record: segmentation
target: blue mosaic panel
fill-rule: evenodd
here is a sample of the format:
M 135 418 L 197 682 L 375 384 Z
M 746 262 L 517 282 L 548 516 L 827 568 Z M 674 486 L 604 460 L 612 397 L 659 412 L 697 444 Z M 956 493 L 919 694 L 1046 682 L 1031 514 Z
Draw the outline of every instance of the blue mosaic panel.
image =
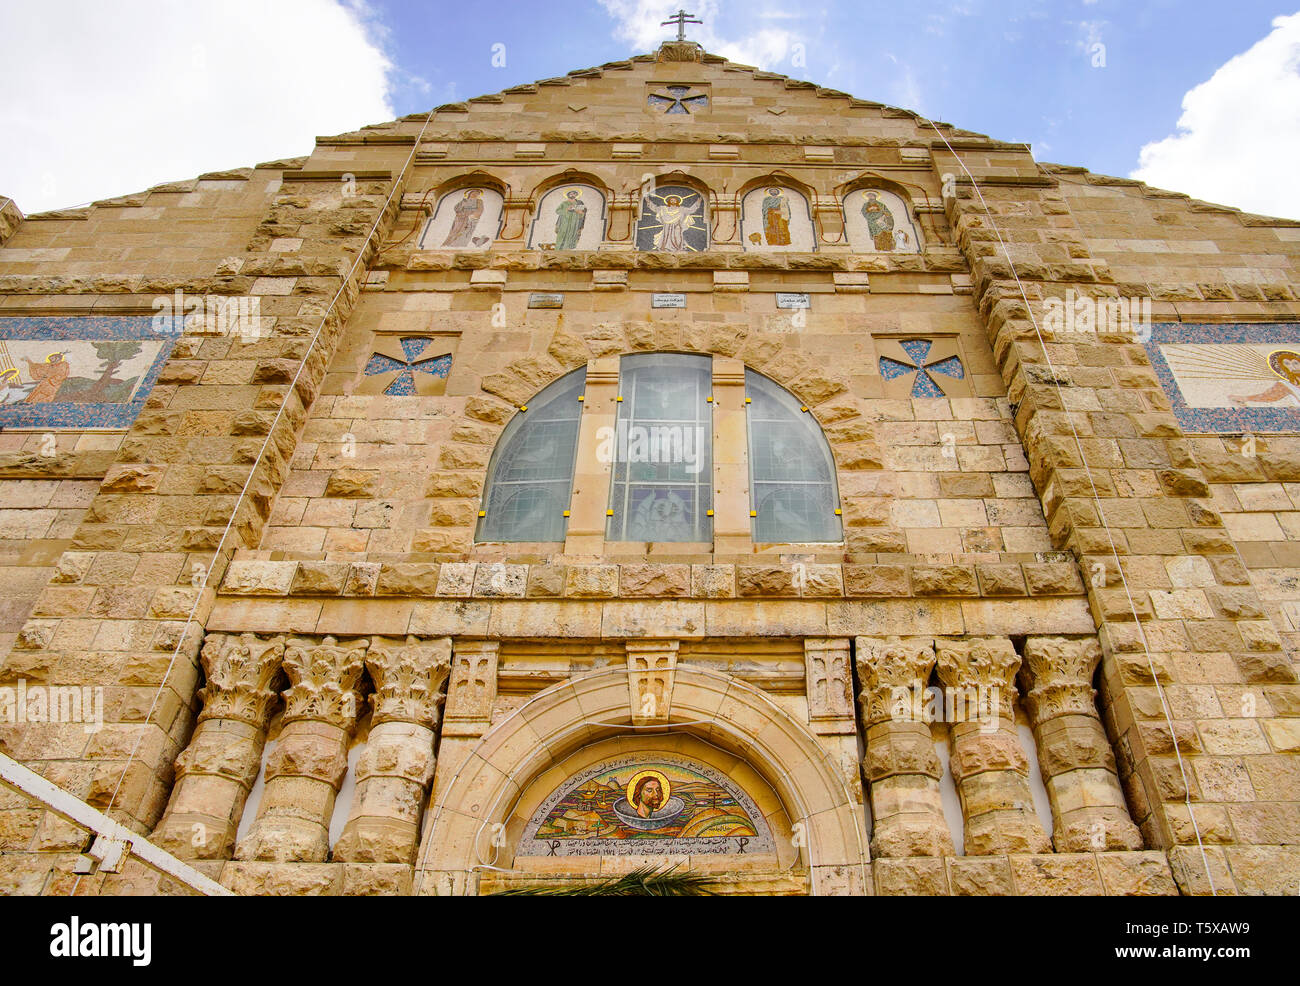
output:
M 959 379 L 964 378 L 964 369 L 960 359 L 954 355 L 926 366 L 927 372 L 932 373 L 938 372 Z
M 417 396 L 418 392 L 414 376 L 415 372 L 426 373 L 443 380 L 448 376 L 452 363 L 452 358 L 450 354 L 418 360 L 419 355 L 426 350 L 432 340 L 424 337 L 402 337 L 399 341 L 406 358 L 405 362 L 381 353 L 373 353 L 363 368 L 363 374 L 369 376 L 396 374 L 395 378 L 384 388 L 383 393 L 389 396 Z
M 880 357 L 880 372 L 882 377 L 887 380 L 895 379 L 909 373 L 915 372 L 916 367 L 908 365 L 888 357 Z
M 688 114 L 706 108 L 708 104 L 707 95 L 693 91 L 692 86 L 670 85 L 648 95 L 647 102 L 650 108 L 662 111 L 666 114 Z
M 166 331 L 172 321 L 145 315 L 137 316 L 41 316 L 0 318 L 0 428 L 129 428 L 144 405 L 173 346 L 176 334 Z
M 916 366 L 920 366 L 924 365 L 925 358 L 932 344 L 929 340 L 906 340 L 899 343 L 900 347 L 912 358 Z
M 910 396 L 916 398 L 941 398 L 945 395 L 938 385 L 931 379 L 926 371 L 919 371 L 917 375 Z
M 1300 432 L 1300 323 L 1242 324 L 1207 324 L 1167 323 L 1151 325 L 1149 338 L 1142 340 L 1153 369 L 1169 399 L 1173 413 L 1188 433 Z
M 421 337 L 401 337 L 399 340 L 401 346 L 406 355 L 408 362 L 414 362 L 429 344 L 430 339 Z

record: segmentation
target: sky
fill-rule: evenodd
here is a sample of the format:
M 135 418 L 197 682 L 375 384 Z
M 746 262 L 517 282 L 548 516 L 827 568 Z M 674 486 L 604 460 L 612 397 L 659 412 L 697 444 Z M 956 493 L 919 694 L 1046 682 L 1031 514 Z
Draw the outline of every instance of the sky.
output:
M 681 4 L 652 0 L 174 0 L 42 0 L 0 4 L 7 70 L 0 100 L 0 190 L 28 214 L 142 190 L 153 184 L 310 152 L 313 139 L 651 50 L 675 31 L 659 24 Z M 688 36 L 727 58 L 893 105 L 1000 139 L 1031 143 L 1038 160 L 1082 166 L 1255 212 L 1300 219 L 1300 0 L 906 0 L 696 0 L 685 8 L 705 23 L 688 27 Z

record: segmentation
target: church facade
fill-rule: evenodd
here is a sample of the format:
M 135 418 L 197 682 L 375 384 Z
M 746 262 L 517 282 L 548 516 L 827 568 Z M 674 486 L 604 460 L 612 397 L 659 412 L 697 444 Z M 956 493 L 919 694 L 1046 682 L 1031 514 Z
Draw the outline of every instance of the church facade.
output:
M 106 840 L 10 769 L 0 790 L 0 892 L 48 895 L 194 893 L 199 874 L 237 894 L 470 895 L 591 883 L 650 866 L 708 878 L 714 892 L 787 895 L 1296 894 L 1300 883 L 1300 361 L 1300 225 L 1034 159 L 1031 150 L 669 42 L 651 53 L 318 141 L 311 153 L 40 216 L 0 209 L 0 614 L 0 753 L 126 828 Z M 149 849 L 184 864 L 164 874 Z

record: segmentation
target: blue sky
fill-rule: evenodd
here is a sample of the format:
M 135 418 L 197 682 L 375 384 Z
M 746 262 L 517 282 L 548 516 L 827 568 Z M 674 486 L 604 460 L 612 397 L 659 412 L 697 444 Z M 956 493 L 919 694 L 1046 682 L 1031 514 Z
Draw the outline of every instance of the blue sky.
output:
M 689 36 L 721 39 L 763 61 L 761 67 L 897 106 L 1001 139 L 1031 141 L 1039 159 L 1081 165 L 1102 173 L 1126 175 L 1137 166 L 1140 147 L 1175 132 L 1183 94 L 1269 33 L 1272 18 L 1300 10 L 1300 4 L 1263 0 L 1235 0 L 1231 5 L 1205 0 L 912 0 L 902 3 L 852 1 L 807 2 L 725 2 L 685 5 L 688 12 L 711 8 L 704 29 L 691 27 Z M 468 17 L 461 3 L 371 0 L 380 20 L 392 28 L 392 53 L 402 76 L 392 101 L 399 114 L 426 110 L 429 102 L 455 101 L 648 50 L 627 35 L 615 10 L 657 23 L 679 7 L 677 3 L 523 2 L 479 0 Z M 805 66 L 792 65 L 790 56 L 761 35 L 776 30 L 805 45 Z M 1105 44 L 1105 68 L 1092 67 L 1091 43 Z M 491 67 L 492 44 L 505 44 L 506 67 Z M 674 29 L 655 27 L 665 38 Z M 453 34 L 454 44 L 436 41 Z
M 0 35 L 8 39 L 9 76 L 37 83 L 0 89 L 0 131 L 13 138 L 0 158 L 0 189 L 28 213 L 133 191 L 155 183 L 307 151 L 315 134 L 329 134 L 650 50 L 673 30 L 658 25 L 679 3 L 650 0 L 233 0 L 44 0 L 39 4 L 0 4 Z M 903 4 L 854 0 L 699 0 L 686 8 L 706 21 L 689 35 L 727 57 L 905 108 L 998 138 L 1031 142 L 1037 158 L 1126 176 L 1255 211 L 1300 218 L 1300 188 L 1293 175 L 1300 147 L 1300 0 L 996 0 L 908 0 Z

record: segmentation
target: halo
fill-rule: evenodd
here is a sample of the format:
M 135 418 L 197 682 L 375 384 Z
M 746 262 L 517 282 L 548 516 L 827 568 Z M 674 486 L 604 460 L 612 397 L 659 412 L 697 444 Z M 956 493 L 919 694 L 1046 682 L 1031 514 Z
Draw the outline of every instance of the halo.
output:
M 636 788 L 640 780 L 647 776 L 653 776 L 658 780 L 662 790 L 663 800 L 662 804 L 666 805 L 671 793 L 671 785 L 667 777 L 662 771 L 654 769 L 644 769 L 634 773 L 627 784 L 625 792 L 627 803 L 635 808 L 634 796 Z
M 1287 358 L 1300 362 L 1300 352 L 1286 349 L 1278 349 L 1268 355 L 1268 364 L 1271 370 L 1279 376 L 1294 383 L 1300 383 L 1300 375 L 1289 372 L 1281 367 L 1281 361 Z
M 20 376 L 19 371 L 17 368 L 12 367 L 1 372 L 0 373 L 0 381 L 8 377 L 12 374 L 16 378 Z
M 54 356 L 58 356 L 62 358 L 66 356 L 66 351 L 56 351 L 46 355 L 46 362 L 50 362 Z

